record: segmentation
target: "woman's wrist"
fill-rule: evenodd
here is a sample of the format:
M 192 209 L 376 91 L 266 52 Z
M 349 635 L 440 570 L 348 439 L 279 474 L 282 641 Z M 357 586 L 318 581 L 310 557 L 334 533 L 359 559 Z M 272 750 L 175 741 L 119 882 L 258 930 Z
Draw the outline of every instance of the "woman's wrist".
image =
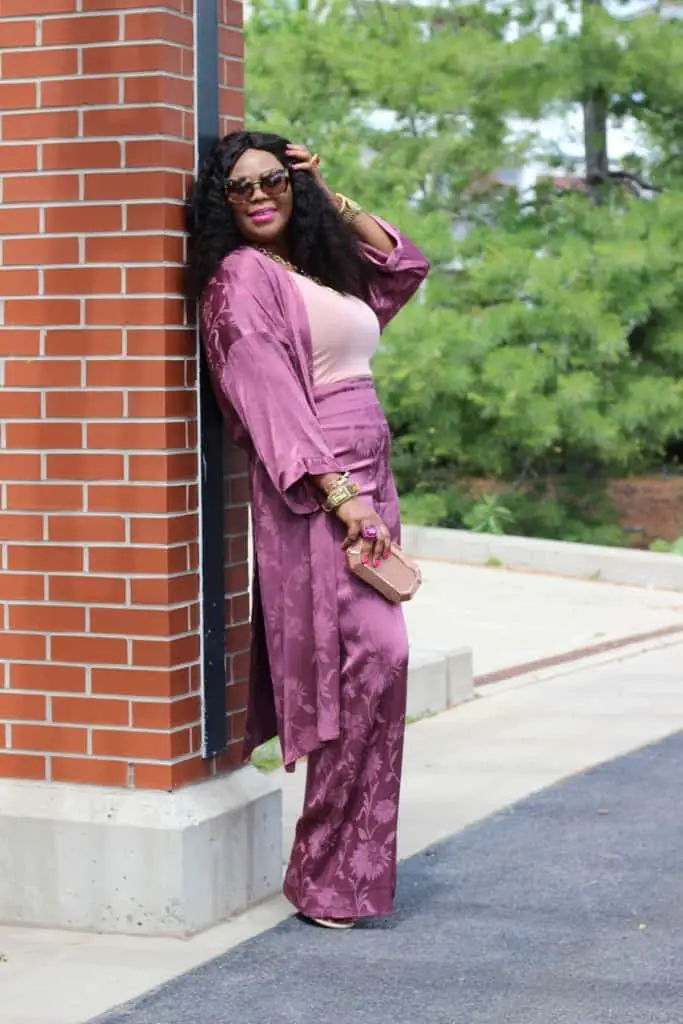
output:
M 332 205 L 336 210 L 338 206 L 337 193 L 326 184 L 324 186 L 324 190 L 331 205 Z
M 349 480 L 349 476 L 346 472 L 327 492 L 325 498 L 322 504 L 322 509 L 326 512 L 334 512 L 341 506 L 360 494 L 360 487 L 355 481 Z
M 339 483 L 344 479 L 344 474 L 337 472 L 326 473 L 328 474 L 316 475 L 312 475 L 311 479 L 315 486 L 326 495 Z
M 363 211 L 361 207 L 351 199 L 340 192 L 336 192 L 326 185 L 325 190 L 330 202 L 340 216 L 348 223 L 352 223 Z
M 321 506 L 322 510 L 329 513 L 336 512 L 343 505 L 360 495 L 360 486 L 354 481 L 349 479 L 349 473 L 330 473 L 310 477 L 314 484 L 325 494 Z

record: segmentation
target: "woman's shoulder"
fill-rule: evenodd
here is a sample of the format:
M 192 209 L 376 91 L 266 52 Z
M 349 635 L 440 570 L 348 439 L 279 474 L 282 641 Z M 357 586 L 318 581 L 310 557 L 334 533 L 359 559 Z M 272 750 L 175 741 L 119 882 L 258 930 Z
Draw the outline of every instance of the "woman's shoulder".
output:
M 252 246 L 241 246 L 225 256 L 217 268 L 216 279 L 227 280 L 237 285 L 244 286 L 254 285 L 263 288 L 269 283 L 272 288 L 280 279 L 273 271 L 278 269 L 272 260 L 264 253 Z
M 203 308 L 217 307 L 226 308 L 238 300 L 257 294 L 262 298 L 272 289 L 267 273 L 267 257 L 252 247 L 244 246 L 234 250 L 221 259 L 203 293 L 201 304 Z
M 222 261 L 222 265 L 233 267 L 238 267 L 251 264 L 256 265 L 264 265 L 270 261 L 265 253 L 253 246 L 247 245 L 241 245 L 226 255 Z
M 245 246 L 234 250 L 222 259 L 204 293 L 202 304 L 202 314 L 207 321 L 218 313 L 233 320 L 237 317 L 263 321 L 282 323 L 287 322 L 288 299 L 285 284 L 278 273 L 280 269 L 267 255 L 252 247 Z

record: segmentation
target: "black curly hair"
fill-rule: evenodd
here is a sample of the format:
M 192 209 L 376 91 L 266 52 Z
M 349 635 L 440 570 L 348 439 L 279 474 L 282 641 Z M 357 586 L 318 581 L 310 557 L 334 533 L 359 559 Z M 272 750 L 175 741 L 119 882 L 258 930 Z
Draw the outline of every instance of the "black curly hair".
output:
M 225 196 L 225 182 L 237 160 L 249 149 L 263 150 L 272 154 L 285 166 L 291 168 L 292 162 L 285 151 L 289 141 L 277 135 L 257 132 L 236 131 L 227 135 L 214 146 L 200 169 L 189 198 L 188 228 L 190 236 L 188 267 L 188 289 L 191 299 L 199 299 L 225 256 L 248 243 L 239 231 Z M 287 240 L 292 263 L 303 272 L 341 293 L 365 299 L 376 270 L 361 252 L 355 232 L 338 214 L 325 193 L 308 171 L 291 171 L 293 211 L 287 230 Z

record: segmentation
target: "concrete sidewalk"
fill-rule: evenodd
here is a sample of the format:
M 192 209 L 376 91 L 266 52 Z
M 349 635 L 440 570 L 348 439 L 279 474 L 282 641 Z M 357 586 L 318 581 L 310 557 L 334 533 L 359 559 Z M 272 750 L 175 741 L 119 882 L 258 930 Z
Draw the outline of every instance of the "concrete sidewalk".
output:
M 404 858 L 561 779 L 683 729 L 683 641 L 614 660 L 570 667 L 530 679 L 485 687 L 476 701 L 409 727 L 400 841 Z M 0 928 L 0 950 L 7 958 L 0 966 L 0 1018 L 3 1024 L 79 1024 L 238 945 L 287 918 L 292 911 L 281 897 L 236 920 L 189 941 L 60 934 Z M 285 806 L 289 831 L 298 809 L 303 771 L 285 780 Z M 220 1012 L 194 1004 L 191 1017 L 169 1017 L 176 1024 L 185 1019 L 215 1024 L 231 1019 L 227 1004 Z M 272 1016 L 280 1004 L 276 993 L 271 993 L 270 1016 L 241 1012 L 239 1019 L 281 1020 L 285 1024 L 304 1024 L 311 1017 Z M 298 960 L 296 983 L 302 999 L 310 976 L 304 961 Z M 375 947 L 362 946 L 364 963 Z M 435 986 L 431 982 L 423 997 L 428 1000 Z M 242 981 L 231 975 L 236 991 Z M 267 967 L 255 961 L 255 972 Z
M 683 639 L 647 651 L 604 657 L 481 689 L 477 700 L 416 724 L 408 728 L 399 835 L 399 853 L 403 859 L 508 805 L 559 780 L 683 729 Z M 303 799 L 305 771 L 298 771 L 293 775 L 282 774 L 286 856 Z
M 415 650 L 442 652 L 466 645 L 473 649 L 475 677 L 584 648 L 672 627 L 683 627 L 683 593 L 516 571 L 503 568 L 470 566 L 441 561 L 420 560 L 425 584 L 406 610 L 411 644 Z
M 367 922 L 345 935 L 326 933 L 292 920 L 103 1020 L 110 1024 L 219 1024 L 240 1021 L 297 1024 L 342 1021 L 346 1024 L 414 1024 L 615 1024 L 673 1024 L 680 1021 L 683 997 L 681 913 L 683 909 L 683 831 L 679 811 L 680 780 L 683 769 L 683 733 L 557 786 L 408 861 L 401 872 L 396 913 L 390 920 Z

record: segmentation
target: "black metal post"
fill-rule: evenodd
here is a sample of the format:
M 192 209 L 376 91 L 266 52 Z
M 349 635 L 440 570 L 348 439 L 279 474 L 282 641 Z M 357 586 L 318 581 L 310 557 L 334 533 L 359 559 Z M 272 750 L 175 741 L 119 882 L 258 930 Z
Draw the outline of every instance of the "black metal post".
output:
M 227 745 L 226 718 L 226 675 L 225 632 L 223 422 L 212 388 L 205 360 L 201 352 L 199 380 L 201 467 L 202 577 L 203 688 L 204 723 L 203 736 L 204 757 L 211 757 L 223 751 Z M 200 165 L 216 141 L 219 123 L 219 66 L 218 41 L 219 33 L 217 0 L 198 0 L 196 20 L 196 90 L 198 153 Z

